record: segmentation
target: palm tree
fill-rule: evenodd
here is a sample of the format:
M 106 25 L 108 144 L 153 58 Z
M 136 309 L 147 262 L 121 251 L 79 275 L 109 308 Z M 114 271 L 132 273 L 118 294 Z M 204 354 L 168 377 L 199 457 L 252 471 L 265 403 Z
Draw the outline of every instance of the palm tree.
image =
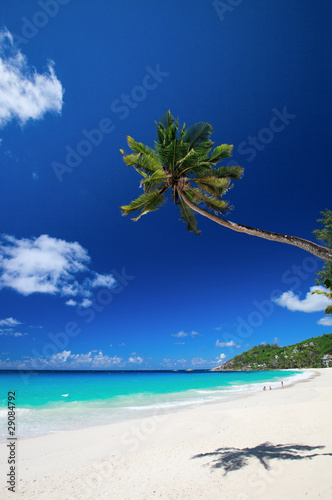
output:
M 332 278 L 327 278 L 321 283 L 325 286 L 326 290 L 323 291 L 317 290 L 312 291 L 311 294 L 318 294 L 326 296 L 327 298 L 332 300 Z M 325 310 L 325 314 L 332 314 L 332 305 L 329 305 Z M 332 267 L 331 267 L 326 270 L 330 273 L 330 276 L 332 276 Z
M 209 123 L 201 122 L 186 128 L 185 124 L 179 130 L 179 123 L 168 111 L 157 124 L 157 138 L 154 149 L 135 141 L 132 137 L 127 137 L 128 144 L 133 153 L 128 155 L 121 149 L 125 165 L 132 166 L 143 177 L 141 184 L 144 190 L 143 194 L 129 204 L 121 207 L 122 215 L 138 214 L 133 220 L 137 221 L 142 215 L 159 209 L 165 202 L 167 198 L 166 193 L 170 191 L 175 203 L 179 208 L 182 220 L 187 224 L 187 229 L 198 235 L 196 218 L 194 211 L 221 225 L 233 230 L 255 236 L 296 246 L 305 250 L 324 260 L 332 260 L 332 250 L 301 238 L 258 229 L 232 222 L 216 214 L 225 214 L 232 208 L 222 197 L 232 186 L 230 181 L 242 178 L 243 168 L 237 165 L 216 167 L 218 163 L 231 155 L 233 146 L 225 144 L 213 148 L 214 143 L 210 138 L 213 131 L 212 127 Z

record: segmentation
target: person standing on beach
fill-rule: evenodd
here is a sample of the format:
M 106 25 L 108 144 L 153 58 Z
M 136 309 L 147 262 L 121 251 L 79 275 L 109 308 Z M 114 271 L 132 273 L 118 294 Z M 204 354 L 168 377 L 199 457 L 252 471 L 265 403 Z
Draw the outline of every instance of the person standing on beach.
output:
M 281 385 L 283 389 L 284 388 L 283 381 L 281 381 Z

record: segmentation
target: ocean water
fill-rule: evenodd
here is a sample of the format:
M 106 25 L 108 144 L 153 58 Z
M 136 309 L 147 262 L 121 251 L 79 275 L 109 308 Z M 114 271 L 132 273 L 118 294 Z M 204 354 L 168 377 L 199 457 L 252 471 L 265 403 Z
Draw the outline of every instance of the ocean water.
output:
M 264 385 L 276 388 L 281 386 L 281 379 L 285 385 L 310 377 L 310 372 L 293 371 L 238 372 L 211 372 L 207 371 L 179 372 L 168 371 L 158 372 L 129 371 L 87 372 L 0 372 L 0 416 L 1 442 L 7 438 L 7 401 L 8 391 L 15 391 L 16 401 L 16 436 L 21 439 L 68 430 L 106 424 L 173 411 L 188 409 L 198 405 L 237 398 L 262 389 Z

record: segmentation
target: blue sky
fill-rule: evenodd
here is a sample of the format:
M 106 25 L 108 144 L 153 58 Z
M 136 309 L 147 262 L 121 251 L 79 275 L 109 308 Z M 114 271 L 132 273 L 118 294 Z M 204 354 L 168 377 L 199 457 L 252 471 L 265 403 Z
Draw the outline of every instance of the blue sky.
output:
M 331 159 L 330 148 L 331 84 L 331 3 L 325 0 L 312 4 L 311 0 L 236 2 L 228 0 L 216 2 L 193 1 L 99 2 L 97 6 L 84 0 L 15 1 L 1 2 L 0 21 L 1 62 L 0 85 L 0 234 L 0 368 L 137 369 L 209 368 L 262 342 L 289 344 L 331 331 L 332 322 L 324 317 L 325 302 L 321 296 L 309 294 L 323 262 L 299 249 L 233 232 L 199 217 L 200 236 L 188 233 L 172 203 L 136 222 L 120 215 L 120 207 L 139 195 L 139 176 L 124 165 L 119 149 L 126 149 L 126 134 L 152 146 L 155 138 L 155 122 L 168 109 L 186 125 L 205 120 L 214 126 L 213 141 L 234 145 L 232 162 L 244 166 L 245 175 L 227 195 L 234 208 L 228 219 L 247 225 L 311 239 L 322 209 L 331 208 Z

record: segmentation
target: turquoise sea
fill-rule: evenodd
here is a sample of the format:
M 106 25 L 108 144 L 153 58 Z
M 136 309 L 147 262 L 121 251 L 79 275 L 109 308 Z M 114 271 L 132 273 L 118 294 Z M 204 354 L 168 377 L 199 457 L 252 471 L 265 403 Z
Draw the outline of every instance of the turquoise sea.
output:
M 237 398 L 262 389 L 263 385 L 280 388 L 282 379 L 285 385 L 308 377 L 311 373 L 296 371 L 231 372 L 194 371 L 190 372 L 178 371 L 149 372 L 139 371 L 76 372 L 71 371 L 17 372 L 0 371 L 0 421 L 2 442 L 6 439 L 7 401 L 8 391 L 15 391 L 17 437 L 20 439 L 68 430 L 112 423 L 127 419 L 143 417 L 160 413 L 188 409 L 198 405 Z

